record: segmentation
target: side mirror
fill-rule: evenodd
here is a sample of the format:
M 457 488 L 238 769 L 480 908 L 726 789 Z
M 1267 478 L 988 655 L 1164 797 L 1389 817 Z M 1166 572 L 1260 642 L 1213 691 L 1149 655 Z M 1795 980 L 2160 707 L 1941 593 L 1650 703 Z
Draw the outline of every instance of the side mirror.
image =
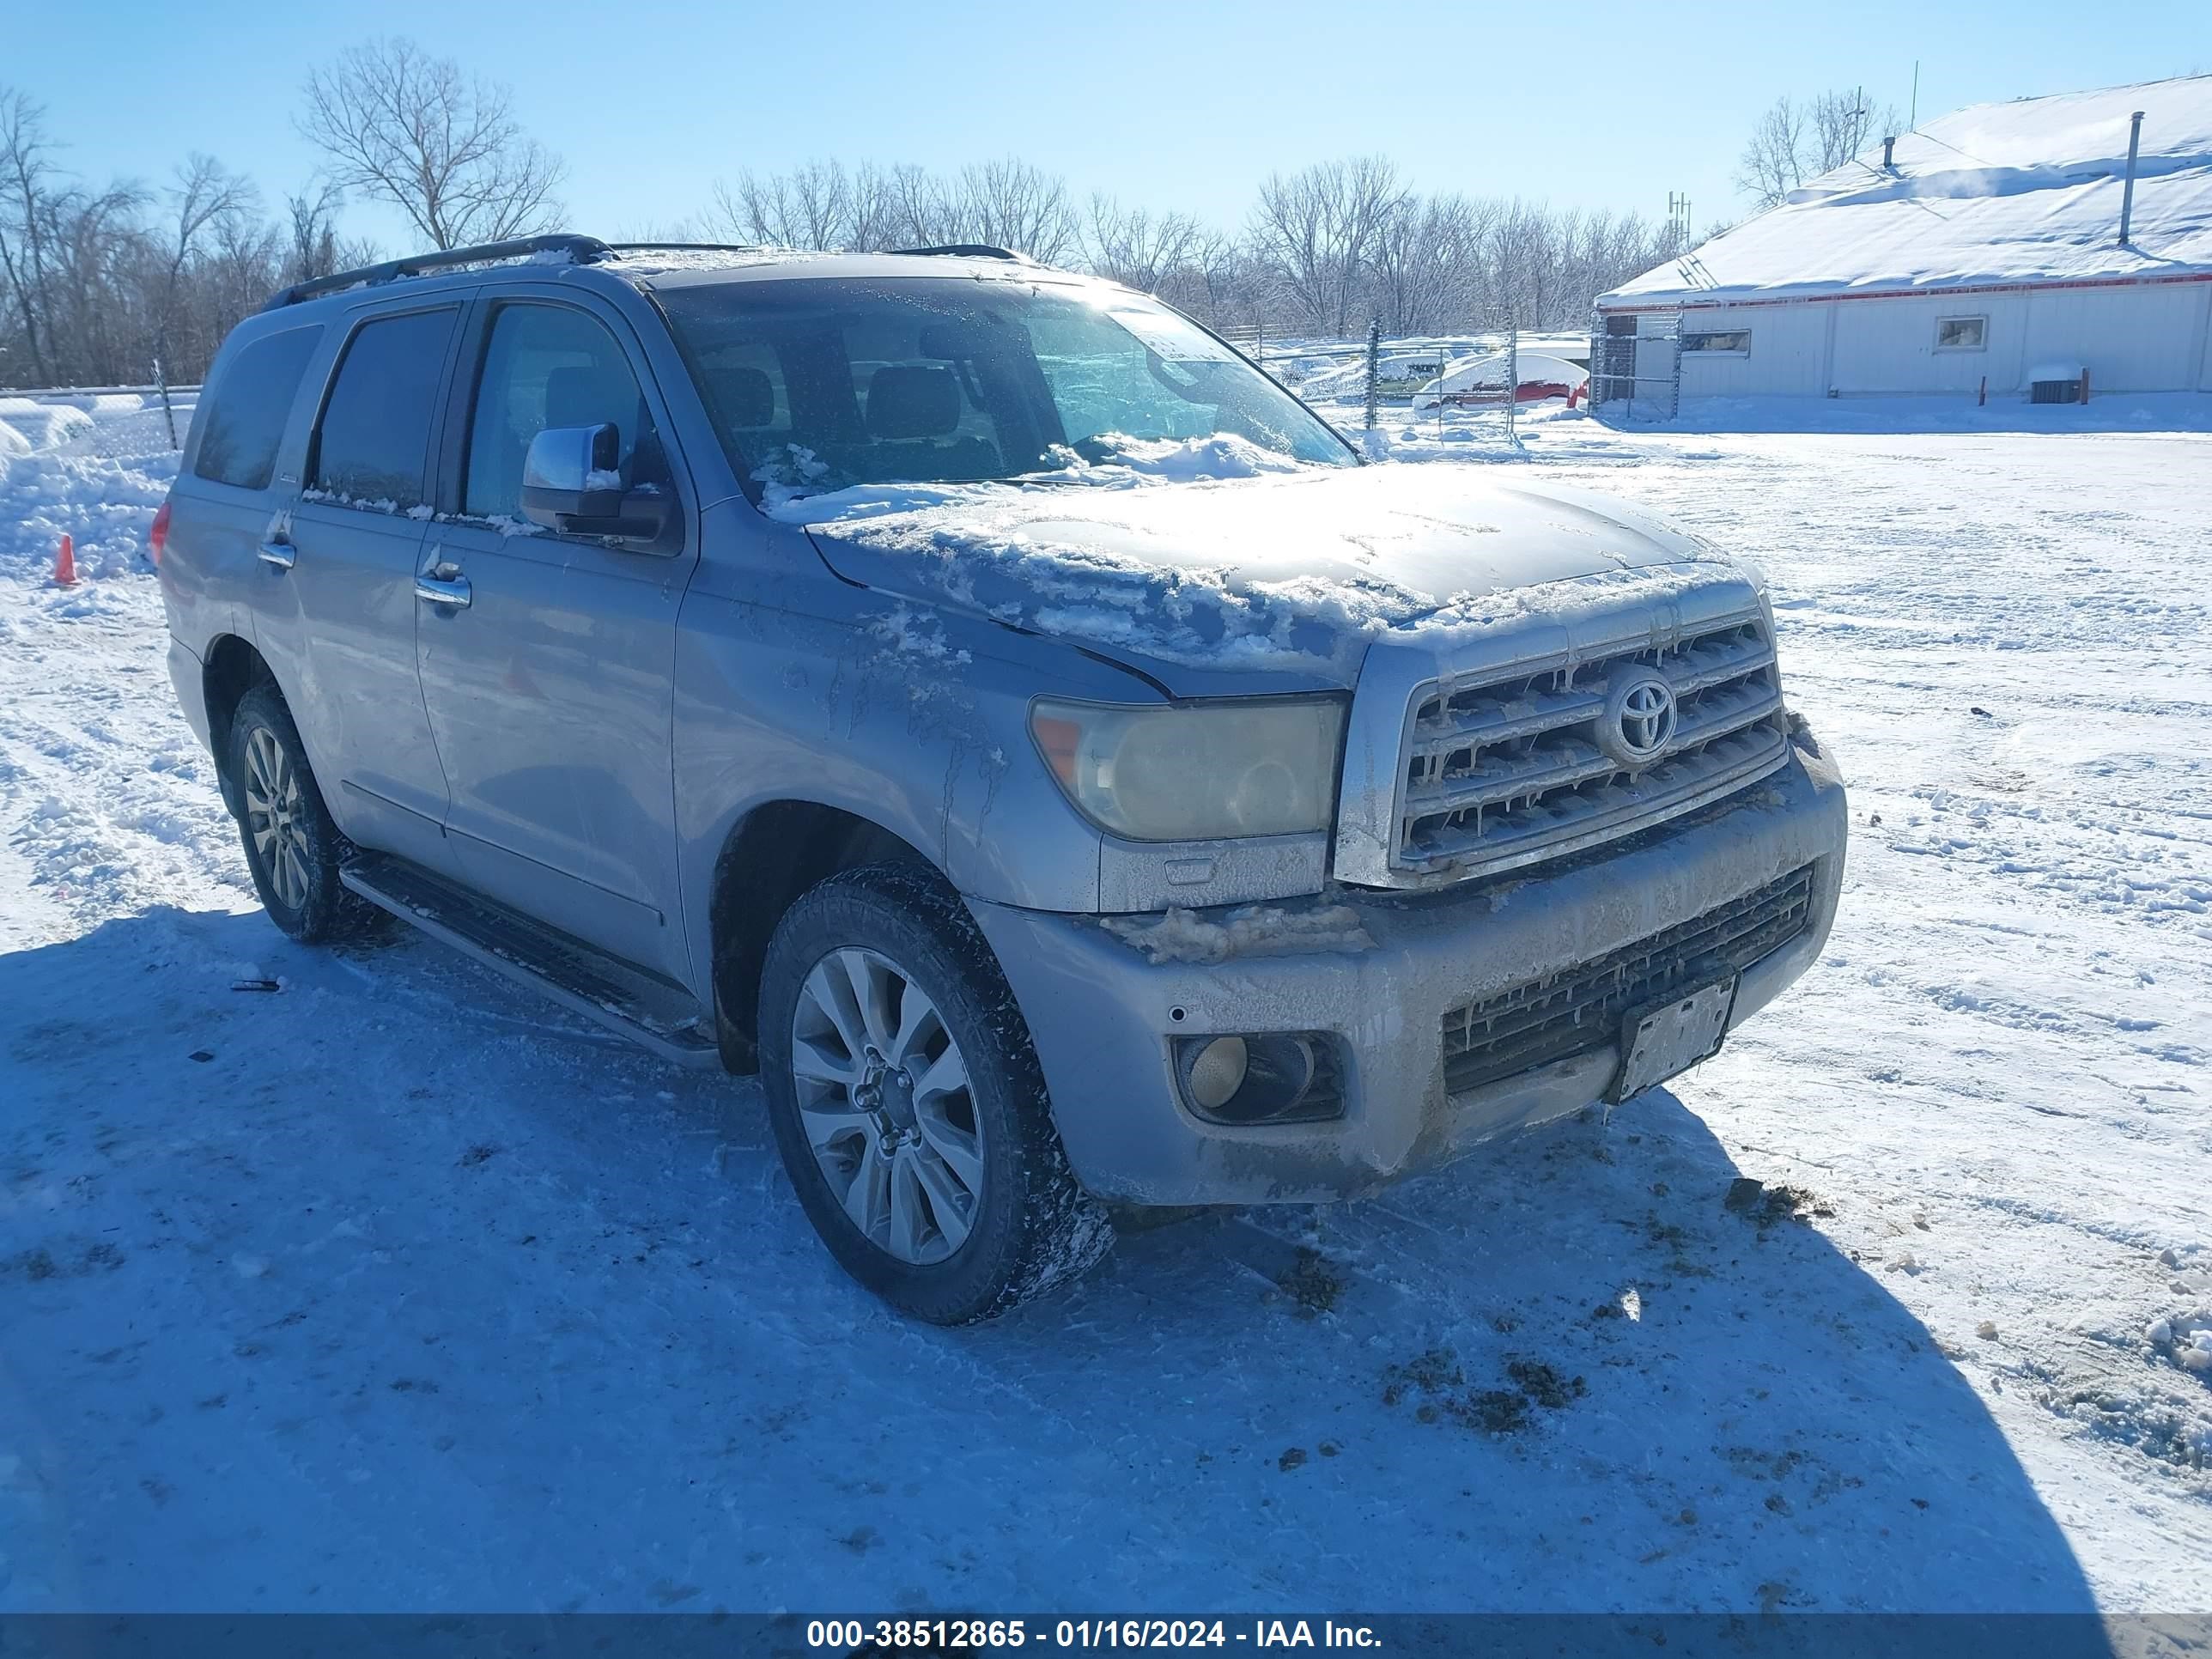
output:
M 545 428 L 532 439 L 526 453 L 520 497 L 520 510 L 529 521 L 559 533 L 653 542 L 662 535 L 676 503 L 667 491 L 647 486 L 630 488 L 618 463 L 619 433 L 611 422 L 591 426 Z
M 617 465 L 620 435 L 613 424 L 548 428 L 539 431 L 528 445 L 519 502 L 525 516 L 532 522 L 558 532 L 572 528 L 565 520 L 579 518 L 614 518 L 620 511 L 623 484 Z

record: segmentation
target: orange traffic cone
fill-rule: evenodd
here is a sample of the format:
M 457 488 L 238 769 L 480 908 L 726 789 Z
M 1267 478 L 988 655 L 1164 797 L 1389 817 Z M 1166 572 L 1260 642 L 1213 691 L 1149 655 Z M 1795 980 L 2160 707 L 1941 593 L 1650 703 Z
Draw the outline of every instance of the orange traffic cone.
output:
M 77 580 L 75 569 L 72 538 L 65 533 L 61 537 L 56 557 L 53 580 L 57 586 L 74 586 Z

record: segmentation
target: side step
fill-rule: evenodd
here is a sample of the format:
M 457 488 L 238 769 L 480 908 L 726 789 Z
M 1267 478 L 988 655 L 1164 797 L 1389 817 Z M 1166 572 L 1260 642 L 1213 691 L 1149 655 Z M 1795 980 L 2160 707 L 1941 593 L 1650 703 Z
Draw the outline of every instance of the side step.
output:
M 346 862 L 340 872 L 343 884 L 362 897 L 485 965 L 630 1039 L 668 1061 L 690 1068 L 713 1069 L 720 1060 L 710 1020 L 692 994 L 676 983 L 618 959 L 404 860 L 383 854 L 360 852 Z

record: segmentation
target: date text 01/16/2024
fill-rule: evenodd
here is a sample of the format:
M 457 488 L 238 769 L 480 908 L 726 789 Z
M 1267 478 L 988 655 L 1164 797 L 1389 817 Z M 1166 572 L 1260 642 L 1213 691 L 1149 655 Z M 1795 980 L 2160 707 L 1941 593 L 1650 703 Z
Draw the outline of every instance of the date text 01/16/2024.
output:
M 835 1619 L 808 1621 L 806 1638 L 809 1646 L 847 1652 L 868 1647 L 878 1650 L 969 1649 L 978 1650 L 1035 1646 L 1051 1649 L 1297 1648 L 1376 1649 L 1382 1644 L 1372 1627 L 1326 1620 L 1255 1620 L 1246 1627 L 1218 1619 Z

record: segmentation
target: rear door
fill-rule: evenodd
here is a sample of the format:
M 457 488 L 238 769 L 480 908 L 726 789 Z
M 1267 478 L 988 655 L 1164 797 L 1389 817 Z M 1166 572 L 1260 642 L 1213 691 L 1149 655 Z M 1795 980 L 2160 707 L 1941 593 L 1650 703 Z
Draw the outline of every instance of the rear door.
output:
M 267 568 L 255 638 L 284 689 L 334 819 L 351 840 L 450 874 L 458 873 L 441 833 L 447 791 L 422 698 L 415 658 L 416 563 L 428 521 L 432 448 L 465 304 L 450 297 L 443 302 L 357 314 L 334 364 L 307 439 L 297 498 L 272 522 L 259 556 Z
M 161 576 L 173 630 L 197 654 L 218 635 L 231 633 L 254 638 L 258 611 L 276 599 L 288 618 L 294 611 L 290 594 L 276 591 L 275 569 L 258 552 L 297 493 L 297 456 L 289 458 L 290 477 L 279 479 L 279 458 L 288 434 L 295 429 L 295 405 L 314 401 L 302 392 L 326 334 L 323 323 L 295 321 L 240 337 L 225 348 L 204 392 L 186 463 L 171 492 L 172 521 Z M 219 729 L 208 734 L 215 755 L 225 757 L 228 732 Z
M 677 980 L 688 975 L 677 890 L 672 746 L 675 617 L 695 561 L 696 538 L 680 510 L 671 531 L 652 547 L 553 534 L 523 520 L 518 497 L 528 442 L 545 427 L 615 423 L 633 480 L 678 489 L 658 434 L 668 428 L 666 414 L 629 326 L 604 301 L 567 291 L 503 288 L 471 317 L 461 374 L 449 400 L 438 520 L 422 554 L 423 571 L 463 602 L 421 604 L 417 637 L 421 683 L 450 790 L 446 830 L 471 885 L 620 957 Z

